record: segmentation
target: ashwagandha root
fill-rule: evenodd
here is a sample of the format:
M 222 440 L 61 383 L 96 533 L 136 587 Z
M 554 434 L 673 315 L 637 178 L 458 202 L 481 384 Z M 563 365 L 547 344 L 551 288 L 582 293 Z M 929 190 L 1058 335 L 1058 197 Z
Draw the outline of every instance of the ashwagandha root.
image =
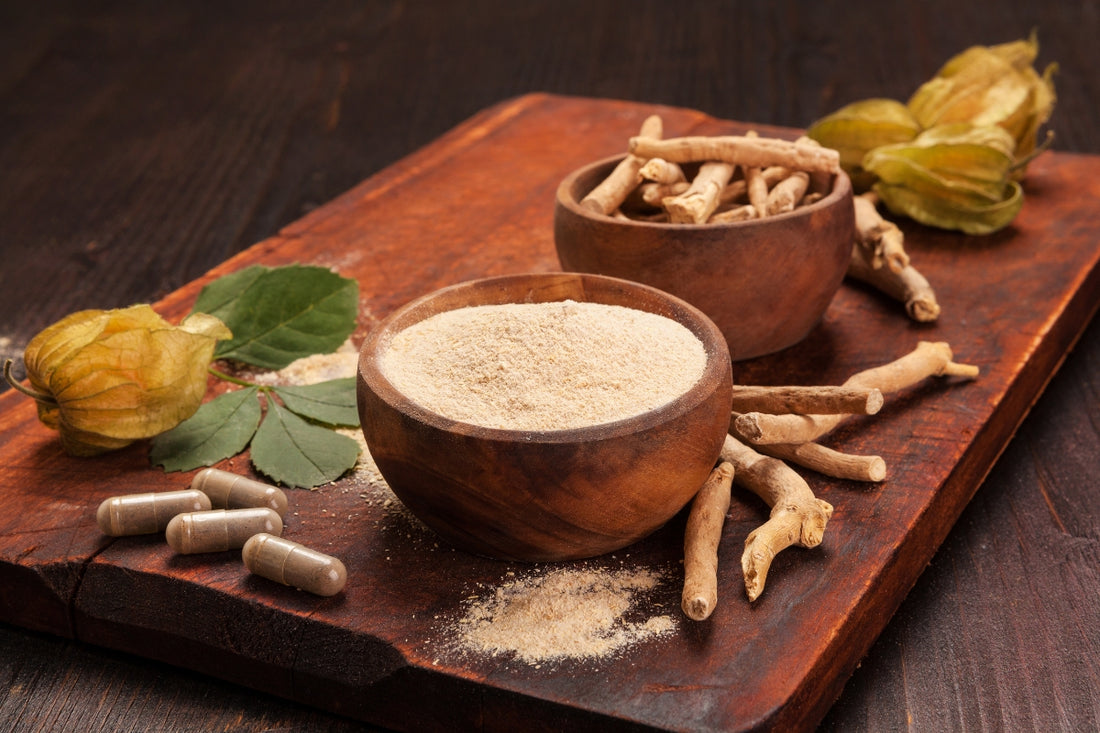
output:
M 706 222 L 718 206 L 720 194 L 732 176 L 734 169 L 732 164 L 721 162 L 706 162 L 701 165 L 697 174 L 686 191 L 676 196 L 664 199 L 662 205 L 668 213 L 671 222 L 678 223 L 700 224 Z
M 827 524 L 833 513 L 832 505 L 816 497 L 804 479 L 781 460 L 760 454 L 731 435 L 726 438 L 721 453 L 721 459 L 734 465 L 734 483 L 755 493 L 771 508 L 769 520 L 748 535 L 742 557 L 742 568 L 746 592 L 750 602 L 756 600 L 763 591 L 768 573 L 774 557 L 781 551 L 793 545 L 811 548 L 820 545 Z
M 748 202 L 747 181 L 742 177 L 731 181 L 725 188 L 720 197 L 720 203 L 727 205 L 737 203 L 743 203 Z M 769 166 L 761 170 L 761 176 L 768 189 L 790 176 L 791 170 L 782 166 Z
M 722 461 L 712 472 L 693 500 L 687 521 L 684 544 L 684 581 L 681 606 L 685 614 L 693 620 L 702 621 L 709 617 L 717 605 L 717 585 L 718 549 L 725 520 L 731 501 L 731 486 L 735 471 L 733 464 Z
M 649 156 L 643 158 L 628 154 L 613 170 L 604 181 L 599 184 L 580 201 L 581 206 L 597 213 L 608 215 L 615 211 L 623 202 L 632 190 L 642 182 L 640 171 Z M 643 122 L 637 139 L 660 138 L 663 134 L 663 122 L 659 115 L 652 115 Z
M 864 282 L 881 291 L 891 298 L 903 303 L 909 318 L 919 322 L 930 322 L 938 319 L 941 309 L 930 283 L 911 262 L 904 248 L 904 235 L 898 226 L 882 217 L 877 210 L 877 196 L 871 191 L 853 197 L 856 235 L 847 272 L 848 277 Z
M 629 153 L 645 159 L 658 157 L 672 162 L 681 163 L 696 161 L 720 161 L 743 166 L 764 168 L 775 165 L 808 171 L 823 171 L 833 173 L 840 171 L 839 154 L 835 149 L 771 138 L 744 136 L 689 136 L 664 140 L 643 136 L 630 138 Z
M 666 198 L 678 195 L 683 193 L 689 188 L 690 184 L 687 180 L 665 184 L 654 182 L 649 182 L 641 184 L 639 188 L 643 202 L 648 205 L 654 207 L 660 207 L 662 201 Z
M 885 480 L 887 471 L 885 461 L 879 456 L 867 456 L 844 453 L 813 442 L 797 444 L 774 444 L 754 445 L 755 449 L 764 454 L 796 464 L 834 478 L 856 481 L 877 483 Z
M 686 175 L 678 164 L 669 162 L 659 158 L 654 158 L 649 160 L 641 167 L 640 172 L 642 179 L 660 184 L 671 184 L 688 181 Z
M 905 389 L 929 377 L 936 376 L 952 376 L 974 379 L 980 373 L 976 366 L 954 363 L 950 346 L 945 342 L 920 341 L 910 353 L 892 362 L 857 373 L 844 382 L 842 386 L 856 388 L 876 388 L 885 395 Z M 798 443 L 811 442 L 831 431 L 849 416 L 842 414 L 789 414 L 775 415 L 759 412 L 749 412 L 732 419 L 731 429 L 741 438 L 753 444 Z
M 763 168 L 758 166 L 752 166 L 742 165 L 742 171 L 743 179 L 746 185 L 746 192 L 749 203 L 756 211 L 759 218 L 767 215 L 767 203 L 769 191 L 769 184 L 763 177 Z M 758 134 L 754 131 L 748 131 L 744 137 L 758 139 Z
M 759 217 L 758 209 L 750 204 L 746 204 L 721 211 L 712 215 L 707 223 L 725 223 L 755 219 Z
M 846 274 L 850 278 L 864 282 L 880 291 L 889 297 L 904 304 L 907 315 L 913 320 L 919 322 L 933 322 L 939 317 L 941 309 L 934 291 L 928 280 L 910 263 L 898 270 L 894 270 L 887 266 L 875 268 L 867 261 L 870 252 L 857 243 L 853 246 L 851 257 Z
M 881 216 L 877 209 L 878 197 L 872 192 L 866 192 L 853 197 L 855 215 L 856 243 L 863 252 L 862 259 L 871 269 L 879 269 L 885 266 L 894 272 L 899 272 L 909 264 L 909 257 L 904 247 L 904 236 L 899 227 Z
M 765 209 L 768 216 L 793 211 L 803 198 L 809 186 L 809 174 L 804 171 L 794 171 L 785 179 L 776 184 L 768 193 L 765 202 Z
M 732 411 L 740 413 L 748 412 L 811 414 L 859 414 L 872 415 L 880 410 L 884 402 L 882 391 L 873 387 L 820 386 L 765 386 L 735 385 L 733 389 Z

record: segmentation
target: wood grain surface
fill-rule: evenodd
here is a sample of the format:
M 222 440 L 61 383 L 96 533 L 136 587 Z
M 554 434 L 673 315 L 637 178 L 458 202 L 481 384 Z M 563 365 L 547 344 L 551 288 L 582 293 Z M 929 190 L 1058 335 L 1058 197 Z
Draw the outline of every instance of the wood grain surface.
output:
M 157 300 L 496 101 L 536 89 L 684 105 L 727 119 L 800 126 L 850 100 L 881 94 L 904 97 L 952 53 L 972 43 L 1005 41 L 1039 28 L 1042 63 L 1058 60 L 1060 99 L 1053 126 L 1059 151 L 1100 152 L 1097 111 L 1098 17 L 1089 4 L 1032 4 L 1022 0 L 996 3 L 847 4 L 701 3 L 480 3 L 473 9 L 445 3 L 235 3 L 228 7 L 200 3 L 4 5 L 1 26 L 0 207 L 5 225 L 0 272 L 0 353 L 17 357 L 35 331 L 72 310 Z M 821 726 L 828 730 L 1087 730 L 1097 728 L 1097 564 L 1100 334 L 1094 322 L 1068 357 L 882 636 L 861 663 Z M 361 730 L 369 726 L 152 661 L 10 626 L 0 628 L 0 728 L 19 730 Z M 70 581 L 61 571 L 42 581 L 55 589 Z
M 742 600 L 737 572 L 722 574 L 719 596 L 726 599 L 709 621 L 616 658 L 533 666 L 505 656 L 456 654 L 448 643 L 464 597 L 526 570 L 416 539 L 391 538 L 363 482 L 352 476 L 312 492 L 296 492 L 285 534 L 341 558 L 349 570 L 348 589 L 339 598 L 319 600 L 248 577 L 236 557 L 176 556 L 157 536 L 111 540 L 94 528 L 94 507 L 108 495 L 178 488 L 189 478 L 150 469 L 143 445 L 92 461 L 67 457 L 22 394 L 2 394 L 3 479 L 11 512 L 0 530 L 0 588 L 24 604 L 7 608 L 4 620 L 179 665 L 364 720 L 394 727 L 514 729 L 521 719 L 548 729 L 563 715 L 578 729 L 754 730 L 815 725 L 933 554 L 1035 397 L 1095 309 L 1100 253 L 1088 233 L 1100 226 L 1100 213 L 1081 203 L 1100 194 L 1100 158 L 1051 152 L 1035 163 L 1028 179 L 1030 205 L 1010 228 L 976 246 L 961 235 L 910 229 L 907 248 L 936 286 L 945 309 L 967 314 L 916 330 L 895 306 L 863 288 L 843 288 L 808 339 L 783 352 L 733 365 L 737 382 L 747 384 L 839 384 L 849 375 L 908 353 L 920 339 L 953 342 L 957 360 L 981 366 L 982 377 L 973 383 L 949 379 L 908 390 L 875 417 L 838 430 L 834 445 L 855 453 L 883 455 L 891 480 L 872 489 L 814 478 L 814 491 L 837 507 L 823 551 L 780 556 L 764 596 L 751 605 Z M 740 126 L 685 109 L 535 93 L 494 106 L 157 304 L 164 313 L 179 318 L 209 278 L 253 264 L 310 263 L 329 266 L 360 281 L 362 321 L 356 340 L 401 302 L 453 283 L 485 276 L 556 269 L 548 210 L 558 181 L 582 160 L 602 158 L 653 112 L 678 134 L 727 134 Z M 672 522 L 617 561 L 608 556 L 593 563 L 674 569 L 681 547 L 682 524 Z M 736 568 L 742 539 L 762 519 L 759 505 L 743 500 L 727 519 L 721 566 Z M 469 197 L 511 173 L 525 182 L 507 201 Z M 565 145 L 559 132 L 592 123 L 592 132 Z M 1058 255 L 1035 262 L 1034 251 L 1043 241 L 1056 241 Z M 675 580 L 650 602 L 675 608 Z M 417 707 L 415 699 L 427 689 L 448 704 Z M 1068 195 L 1085 180 L 1085 200 Z M 991 277 L 996 287 L 974 286 L 980 277 Z

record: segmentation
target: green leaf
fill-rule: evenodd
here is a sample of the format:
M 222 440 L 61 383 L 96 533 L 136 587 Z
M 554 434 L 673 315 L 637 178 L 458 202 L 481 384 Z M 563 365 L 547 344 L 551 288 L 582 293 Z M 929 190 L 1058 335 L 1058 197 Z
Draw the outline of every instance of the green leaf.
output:
M 253 437 L 261 420 L 261 410 L 257 396 L 258 388 L 250 387 L 225 393 L 202 405 L 195 414 L 172 429 L 153 438 L 150 457 L 153 465 L 162 465 L 166 471 L 184 471 L 210 465 L 241 452 Z
M 219 342 L 214 357 L 235 360 L 268 369 L 281 369 L 297 359 L 315 354 L 335 351 L 354 330 L 358 311 L 358 283 L 322 267 L 292 265 L 276 268 L 249 268 L 207 286 L 196 305 L 213 310 L 233 332 L 232 340 Z
M 272 268 L 255 265 L 222 277 L 205 286 L 200 293 L 193 306 L 192 313 L 204 313 L 216 316 L 224 322 L 231 313 L 234 304 L 237 298 L 252 285 L 255 280 Z
M 335 480 L 355 465 L 360 451 L 357 441 L 333 431 L 307 422 L 273 400 L 269 400 L 267 414 L 252 440 L 251 460 L 257 470 L 277 482 L 292 487 L 312 488 Z
M 273 387 L 272 391 L 282 400 L 286 408 L 303 417 L 329 425 L 348 426 L 359 426 L 359 417 L 356 392 L 356 381 L 354 377 L 347 377 L 301 386 L 285 386 Z

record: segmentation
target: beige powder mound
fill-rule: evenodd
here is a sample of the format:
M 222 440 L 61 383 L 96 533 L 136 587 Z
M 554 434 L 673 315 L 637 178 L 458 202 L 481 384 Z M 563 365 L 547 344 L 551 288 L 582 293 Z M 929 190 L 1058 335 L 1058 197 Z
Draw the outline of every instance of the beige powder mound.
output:
M 670 615 L 656 615 L 642 621 L 628 621 L 625 617 L 635 603 L 636 596 L 654 589 L 661 580 L 660 574 L 651 570 L 614 571 L 581 569 L 556 569 L 543 574 L 536 574 L 498 586 L 489 597 L 472 600 L 457 626 L 457 636 L 465 649 L 488 654 L 514 654 L 517 659 L 532 665 L 566 659 L 600 659 L 619 653 L 631 645 L 670 633 L 676 629 L 676 620 Z
M 666 404 L 689 390 L 703 374 L 707 358 L 702 342 L 688 329 L 670 318 L 621 306 L 567 301 L 547 303 L 477 306 L 439 313 L 396 334 L 380 360 L 381 373 L 411 400 L 447 418 L 491 428 L 540 431 L 568 429 L 610 422 L 641 414 Z

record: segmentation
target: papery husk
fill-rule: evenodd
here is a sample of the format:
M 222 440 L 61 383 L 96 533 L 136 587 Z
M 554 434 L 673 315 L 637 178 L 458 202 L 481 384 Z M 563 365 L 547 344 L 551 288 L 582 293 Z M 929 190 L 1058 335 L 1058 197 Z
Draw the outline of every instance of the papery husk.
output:
M 165 431 L 192 415 L 198 408 L 206 392 L 207 372 L 217 340 L 231 337 L 229 330 L 218 318 L 204 314 L 192 314 L 178 326 L 172 326 L 146 304 L 111 310 L 88 310 L 74 313 L 43 330 L 30 341 L 23 357 L 41 422 L 58 430 L 65 450 L 74 455 L 95 455 Z
M 807 136 L 817 141 L 824 146 L 838 151 L 841 165 L 850 177 L 857 192 L 865 191 L 873 181 L 873 176 L 862 169 L 862 160 L 868 152 L 878 147 L 912 141 L 920 132 L 921 127 L 907 106 L 899 101 L 886 98 L 873 98 L 855 102 L 843 107 L 813 123 L 807 130 Z
M 1012 141 L 1006 130 L 996 126 L 975 127 L 962 122 L 934 128 L 921 134 L 911 143 L 878 148 L 865 156 L 864 167 L 878 177 L 873 190 L 892 213 L 905 215 L 924 224 L 974 234 L 990 233 L 1008 225 L 1022 206 L 1022 188 L 1008 176 L 1014 161 L 1011 154 Z
M 952 122 L 967 122 L 976 126 L 996 125 L 1005 129 L 1014 140 L 1014 157 L 1020 164 L 1014 174 L 1022 175 L 1027 159 L 1036 148 L 1039 129 L 1051 116 L 1056 99 L 1053 76 L 1057 68 L 1055 64 L 1048 65 L 1041 76 L 1032 68 L 1038 53 L 1037 35 L 1033 32 L 1029 39 L 992 46 L 973 46 L 950 59 L 935 76 L 920 87 L 909 99 L 908 106 L 917 122 L 925 129 Z
M 926 225 L 955 230 L 972 235 L 984 235 L 993 233 L 1007 227 L 1018 214 L 1023 204 L 1022 188 L 1017 181 L 1008 181 L 1006 196 L 1001 200 L 982 206 L 971 205 L 961 209 L 950 199 L 921 195 L 906 187 L 894 186 L 880 182 L 873 189 L 892 213 L 907 216 Z

